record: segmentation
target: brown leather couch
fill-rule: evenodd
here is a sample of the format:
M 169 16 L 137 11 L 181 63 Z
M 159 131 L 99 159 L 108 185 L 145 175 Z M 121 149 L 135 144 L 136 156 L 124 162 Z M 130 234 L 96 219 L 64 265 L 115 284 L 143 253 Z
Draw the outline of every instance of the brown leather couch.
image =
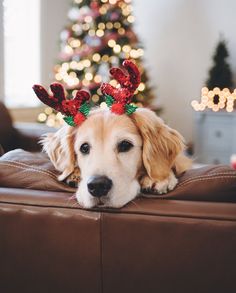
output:
M 141 196 L 123 208 L 118 210 L 108 209 L 85 210 L 78 206 L 73 196 L 75 190 L 56 180 L 57 173 L 45 155 L 28 153 L 17 149 L 0 157 L 0 292 L 6 293 L 11 292 L 63 292 L 67 293 L 74 292 L 90 293 L 102 292 L 106 293 L 155 292 L 165 293 L 236 292 L 236 172 L 226 166 L 212 166 L 188 171 L 180 178 L 177 188 L 168 194 L 162 196 L 147 194 Z
M 40 145 L 38 144 L 39 138 L 39 136 L 32 133 L 28 134 L 23 133 L 23 132 L 15 127 L 14 127 L 12 119 L 8 110 L 3 103 L 0 102 L 0 157 L 4 151 L 5 152 L 18 148 L 21 148 L 30 151 L 40 151 L 41 149 Z

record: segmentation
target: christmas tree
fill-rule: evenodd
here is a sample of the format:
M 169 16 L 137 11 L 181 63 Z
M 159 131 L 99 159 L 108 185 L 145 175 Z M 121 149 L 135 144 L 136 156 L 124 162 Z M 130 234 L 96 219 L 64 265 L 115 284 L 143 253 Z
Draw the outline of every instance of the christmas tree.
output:
M 154 97 L 147 83 L 148 79 L 142 63 L 142 57 L 144 52 L 133 29 L 133 23 L 135 19 L 132 14 L 133 8 L 131 4 L 131 0 L 74 0 L 68 14 L 68 24 L 63 30 L 60 35 L 60 49 L 59 60 L 55 68 L 55 79 L 65 86 L 68 96 L 72 99 L 77 89 L 86 88 L 90 91 L 92 98 L 92 104 L 95 105 L 104 101 L 100 89 L 101 83 L 109 81 L 114 86 L 118 86 L 116 80 L 110 80 L 109 71 L 110 67 L 119 67 L 125 59 L 129 59 L 134 60 L 142 74 L 142 79 L 134 97 L 134 101 L 137 106 L 145 106 L 149 105 Z
M 230 66 L 227 61 L 228 56 L 229 56 L 226 44 L 224 40 L 220 40 L 216 48 L 215 54 L 214 54 L 213 58 L 214 64 L 212 68 L 210 69 L 209 74 L 209 78 L 207 81 L 207 86 L 210 90 L 215 88 L 216 87 L 221 89 L 225 88 L 232 89 L 233 87 L 232 73 L 230 67 Z

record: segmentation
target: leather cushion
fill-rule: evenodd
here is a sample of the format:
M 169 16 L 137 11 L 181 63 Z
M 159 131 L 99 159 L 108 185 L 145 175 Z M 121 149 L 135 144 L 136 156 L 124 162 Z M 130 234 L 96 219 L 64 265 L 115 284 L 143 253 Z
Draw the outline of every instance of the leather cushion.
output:
M 75 188 L 70 187 L 64 183 L 57 180 L 58 173 L 54 168 L 46 154 L 40 153 L 31 153 L 19 149 L 7 153 L 0 158 L 0 187 L 19 188 L 25 188 L 39 190 L 67 192 L 75 192 Z M 226 202 L 236 202 L 236 171 L 225 165 L 212 165 L 201 168 L 193 169 L 186 172 L 179 178 L 179 182 L 176 188 L 172 191 L 164 195 L 149 193 L 142 194 L 143 197 L 166 199 L 203 201 Z

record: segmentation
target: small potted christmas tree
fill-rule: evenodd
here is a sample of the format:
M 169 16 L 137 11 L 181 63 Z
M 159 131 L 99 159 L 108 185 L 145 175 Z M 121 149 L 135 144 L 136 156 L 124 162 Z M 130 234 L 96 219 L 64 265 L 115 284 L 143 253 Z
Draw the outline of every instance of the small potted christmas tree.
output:
M 207 86 L 209 90 L 211 90 L 217 87 L 221 89 L 227 88 L 232 91 L 233 85 L 232 74 L 230 66 L 228 62 L 227 63 L 227 59 L 229 55 L 226 43 L 223 39 L 221 39 L 218 44 L 216 48 L 215 52 L 213 56 L 214 66 L 210 69 L 209 73 L 209 77 L 206 83 Z

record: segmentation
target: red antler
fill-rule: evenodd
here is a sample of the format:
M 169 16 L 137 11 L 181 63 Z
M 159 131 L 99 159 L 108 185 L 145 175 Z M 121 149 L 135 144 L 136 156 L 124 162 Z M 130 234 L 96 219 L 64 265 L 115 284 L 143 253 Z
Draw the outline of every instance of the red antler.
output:
M 38 98 L 45 104 L 53 108 L 58 111 L 67 116 L 68 117 L 64 117 L 65 122 L 71 126 L 80 125 L 86 118 L 90 111 L 90 107 L 88 103 L 87 103 L 90 98 L 90 94 L 84 90 L 78 90 L 74 99 L 68 100 L 66 99 L 63 86 L 58 83 L 54 83 L 49 86 L 53 95 L 49 95 L 45 88 L 40 85 L 33 85 L 33 89 Z
M 126 70 L 126 71 L 119 68 L 112 68 L 110 71 L 111 75 L 118 81 L 121 86 L 121 88 L 116 88 L 107 83 L 103 83 L 101 87 L 101 90 L 103 94 L 111 96 L 119 103 L 123 104 L 130 103 L 133 95 L 135 91 L 139 85 L 141 80 L 140 73 L 137 67 L 133 62 L 129 60 L 125 60 L 122 65 Z
M 49 95 L 45 88 L 40 85 L 35 85 L 34 84 L 33 89 L 38 98 L 45 104 L 66 115 L 69 116 L 69 115 L 74 116 L 77 114 L 81 104 L 89 100 L 90 99 L 90 95 L 87 91 L 83 90 L 81 90 L 77 91 L 75 98 L 70 100 L 66 100 L 63 86 L 59 83 L 52 83 L 50 86 L 51 92 L 52 90 L 52 95 Z

